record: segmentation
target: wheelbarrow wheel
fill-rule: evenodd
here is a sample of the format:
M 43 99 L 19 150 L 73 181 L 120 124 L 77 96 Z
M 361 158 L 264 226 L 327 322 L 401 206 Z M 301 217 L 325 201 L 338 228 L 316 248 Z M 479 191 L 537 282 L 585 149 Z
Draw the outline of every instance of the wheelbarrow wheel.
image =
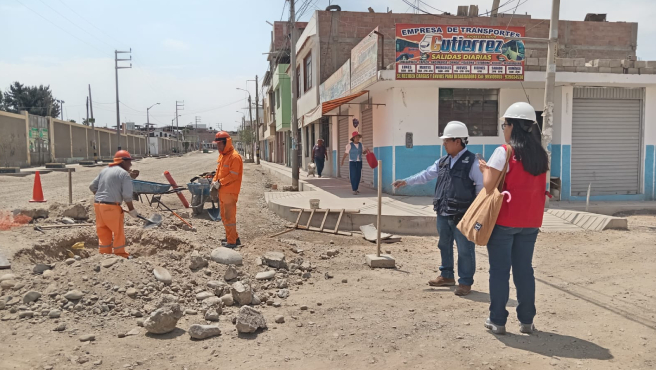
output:
M 192 202 L 191 200 L 192 211 L 194 215 L 199 215 L 203 212 L 205 200 L 203 196 L 201 195 L 192 195 Z

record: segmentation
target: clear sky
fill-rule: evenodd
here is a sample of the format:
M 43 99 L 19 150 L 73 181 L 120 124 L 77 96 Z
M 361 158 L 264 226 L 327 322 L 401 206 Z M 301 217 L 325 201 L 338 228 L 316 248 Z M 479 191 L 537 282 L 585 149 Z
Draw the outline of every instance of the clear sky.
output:
M 186 125 L 199 115 L 202 122 L 215 128 L 221 122 L 224 129 L 234 129 L 243 116 L 236 111 L 247 113 L 246 93 L 235 88 L 247 88 L 254 97 L 255 84 L 246 80 L 263 77 L 268 65 L 264 53 L 269 49 L 271 26 L 264 21 L 277 21 L 288 17 L 288 7 L 284 0 L 195 0 L 179 1 L 157 0 L 0 0 L 0 23 L 3 27 L 3 46 L 0 52 L 0 90 L 4 91 L 14 80 L 29 85 L 50 85 L 56 98 L 64 100 L 64 117 L 80 122 L 86 114 L 87 85 L 91 84 L 97 126 L 115 125 L 116 118 L 113 50 L 132 50 L 132 69 L 119 70 L 120 105 L 121 121 L 146 122 L 146 107 L 156 103 L 161 103 L 151 109 L 151 122 L 161 126 L 169 124 L 174 117 L 176 99 L 185 102 L 185 110 L 181 112 L 180 125 Z M 586 13 L 607 13 L 609 21 L 639 22 L 638 58 L 656 61 L 656 0 L 562 0 L 561 20 L 583 20 Z M 365 12 L 370 5 L 376 11 L 415 12 L 404 0 L 331 0 L 345 10 Z M 501 11 L 511 13 L 518 3 L 517 13 L 530 13 L 533 18 L 549 18 L 551 0 L 519 0 L 504 7 Z M 432 7 L 455 13 L 459 4 L 477 4 L 481 13 L 491 8 L 492 0 L 478 1 L 423 0 L 417 4 L 427 11 L 436 12 Z M 311 4 L 300 20 L 307 21 L 315 9 L 325 9 L 329 0 L 296 0 L 297 10 L 307 1 Z

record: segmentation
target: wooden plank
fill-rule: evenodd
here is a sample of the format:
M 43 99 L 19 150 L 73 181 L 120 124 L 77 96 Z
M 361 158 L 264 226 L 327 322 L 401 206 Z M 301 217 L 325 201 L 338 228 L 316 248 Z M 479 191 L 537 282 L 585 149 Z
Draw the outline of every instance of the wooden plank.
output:
M 310 214 L 306 225 L 306 229 L 308 229 L 310 226 L 311 221 L 315 212 L 315 210 L 313 209 Z
M 296 228 L 289 228 L 289 229 L 279 232 L 269 236 L 269 238 L 271 238 L 290 232 L 296 230 Z
M 299 224 L 300 219 L 303 213 L 304 212 L 300 211 L 297 218 L 295 223 L 294 228 L 297 228 Z
M 323 212 L 327 211 L 332 212 L 343 212 L 348 214 L 355 213 L 360 213 L 360 209 L 343 209 L 345 210 L 339 209 L 317 209 L 314 211 L 319 211 Z M 307 211 L 311 211 L 311 209 L 302 209 L 294 208 L 296 209 L 292 209 L 289 211 L 296 212 Z
M 346 210 L 342 209 L 339 215 L 338 219 L 336 223 L 335 228 L 333 231 L 334 234 L 336 234 L 338 233 L 338 229 L 341 222 L 341 220 Z
M 310 227 L 306 229 L 306 230 L 318 232 L 331 233 L 333 232 L 331 231 L 323 231 L 319 228 L 315 227 Z M 351 236 L 354 235 L 350 232 L 347 232 L 339 231 L 335 234 L 340 235 L 347 236 Z
M 325 214 L 320 227 L 320 231 L 323 232 L 325 223 L 330 212 L 329 208 L 328 210 L 326 210 Z
M 0 270 L 5 269 L 9 269 L 11 268 L 11 264 L 10 263 L 4 254 L 0 253 Z

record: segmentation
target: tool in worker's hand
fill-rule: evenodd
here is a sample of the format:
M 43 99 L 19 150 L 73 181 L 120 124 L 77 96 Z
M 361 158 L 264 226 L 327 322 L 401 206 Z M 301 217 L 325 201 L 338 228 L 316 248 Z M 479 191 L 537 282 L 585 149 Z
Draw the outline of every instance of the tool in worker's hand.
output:
M 149 218 L 147 218 L 139 214 L 138 213 L 137 217 L 145 221 L 146 221 L 143 227 L 143 229 L 151 229 L 160 226 L 163 221 L 163 217 L 159 214 L 154 214 Z M 130 212 L 124 210 L 125 214 Z
M 215 204 L 214 199 L 211 199 L 212 207 L 212 208 L 207 210 L 210 217 L 213 221 L 221 221 L 220 208 L 217 208 Z
M 194 229 L 194 228 L 190 223 L 185 220 L 179 215 L 166 205 L 160 201 L 161 202 L 157 202 L 167 210 L 177 217 L 188 226 L 192 229 Z

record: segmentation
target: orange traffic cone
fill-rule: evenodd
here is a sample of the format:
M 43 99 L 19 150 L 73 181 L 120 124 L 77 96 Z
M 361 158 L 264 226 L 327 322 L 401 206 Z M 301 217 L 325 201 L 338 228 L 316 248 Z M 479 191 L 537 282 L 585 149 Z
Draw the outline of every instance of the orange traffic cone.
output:
M 28 202 L 47 202 L 44 198 L 39 172 L 37 170 L 35 173 L 35 177 L 33 189 L 33 199 Z

